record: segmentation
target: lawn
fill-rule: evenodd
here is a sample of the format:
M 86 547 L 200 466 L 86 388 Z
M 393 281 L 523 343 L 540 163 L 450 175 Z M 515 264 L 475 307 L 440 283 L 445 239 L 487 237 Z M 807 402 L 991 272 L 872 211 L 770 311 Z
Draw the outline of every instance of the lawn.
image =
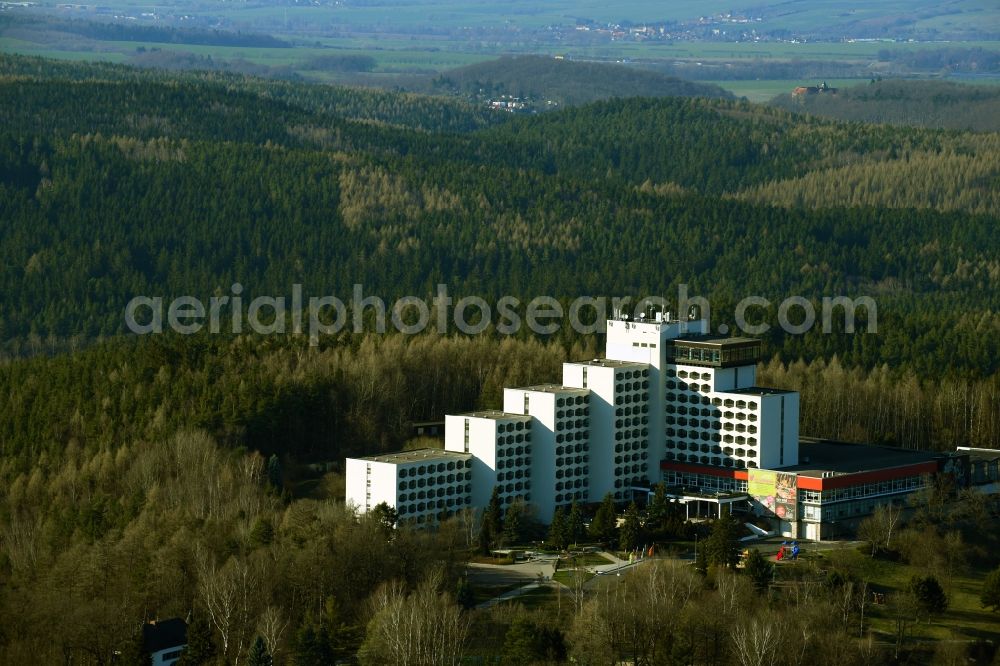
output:
M 565 566 L 569 567 L 576 566 L 582 567 L 612 564 L 613 561 L 598 553 L 582 553 L 566 558 L 560 559 L 560 566 Z
M 476 604 L 482 603 L 508 592 L 523 586 L 524 582 L 518 582 L 497 586 L 491 586 L 471 585 L 470 587 L 475 605 Z M 517 598 L 521 598 L 526 595 L 522 595 Z
M 577 583 L 576 577 L 578 573 L 573 569 L 561 569 L 553 574 L 553 580 L 554 580 L 572 589 Z M 594 574 L 587 571 L 583 572 L 585 583 L 595 577 L 595 574 Z
M 772 79 L 767 80 L 713 81 L 701 81 L 704 83 L 717 85 L 731 92 L 738 97 L 746 97 L 749 101 L 757 103 L 766 103 L 778 95 L 791 92 L 796 86 L 807 85 L 816 85 L 822 82 L 803 79 Z M 830 79 L 826 81 L 831 87 L 844 88 L 868 83 L 870 79 Z
M 914 626 L 911 636 L 916 640 L 964 639 L 968 640 L 983 639 L 1000 640 L 1000 614 L 982 608 L 979 598 L 979 590 L 987 571 L 967 570 L 949 576 L 945 574 L 938 578 L 948 597 L 950 605 L 945 613 Z M 828 561 L 836 564 L 870 580 L 873 588 L 889 595 L 904 590 L 914 575 L 927 575 L 925 570 L 902 563 L 883 560 L 873 560 L 855 550 L 827 551 L 818 562 Z M 872 630 L 890 638 L 894 632 L 894 622 L 890 617 L 886 606 L 870 605 L 866 611 Z
M 523 605 L 527 608 L 534 609 L 543 608 L 543 607 L 552 609 L 561 603 L 563 607 L 569 609 L 572 605 L 572 598 L 565 589 L 561 592 L 554 587 L 546 586 L 532 589 L 525 593 L 518 596 L 512 600 Z M 560 593 L 562 597 L 561 602 L 559 597 Z

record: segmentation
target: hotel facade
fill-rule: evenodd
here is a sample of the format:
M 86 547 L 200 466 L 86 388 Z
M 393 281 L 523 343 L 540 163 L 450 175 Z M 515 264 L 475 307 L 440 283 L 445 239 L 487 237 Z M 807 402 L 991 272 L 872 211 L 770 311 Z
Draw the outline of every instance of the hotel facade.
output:
M 880 503 L 901 504 L 937 473 L 952 473 L 960 483 L 997 484 L 999 455 L 965 450 L 944 454 L 816 440 L 799 436 L 799 394 L 756 385 L 756 368 L 761 352 L 760 340 L 712 336 L 702 320 L 671 320 L 657 315 L 651 320 L 608 320 L 606 358 L 564 364 L 562 383 L 504 389 L 502 409 L 446 416 L 444 450 L 432 449 L 346 460 L 346 501 L 364 513 L 382 501 L 397 509 L 401 523 L 432 524 L 466 509 L 485 509 L 495 486 L 504 507 L 520 497 L 541 522 L 548 522 L 557 507 L 600 502 L 609 492 L 618 503 L 647 497 L 653 486 L 663 481 L 671 498 L 687 507 L 688 515 L 715 515 L 724 508 L 773 518 L 775 530 L 785 536 L 818 540 L 848 533 Z

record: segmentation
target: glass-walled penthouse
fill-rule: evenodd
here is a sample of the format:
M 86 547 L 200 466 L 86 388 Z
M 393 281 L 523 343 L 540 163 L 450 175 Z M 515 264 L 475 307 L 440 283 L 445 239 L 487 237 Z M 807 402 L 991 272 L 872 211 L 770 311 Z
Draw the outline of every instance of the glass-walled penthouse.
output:
M 758 363 L 761 353 L 761 344 L 759 340 L 747 338 L 715 338 L 706 336 L 678 339 L 673 341 L 666 349 L 668 363 L 686 364 L 725 368 Z

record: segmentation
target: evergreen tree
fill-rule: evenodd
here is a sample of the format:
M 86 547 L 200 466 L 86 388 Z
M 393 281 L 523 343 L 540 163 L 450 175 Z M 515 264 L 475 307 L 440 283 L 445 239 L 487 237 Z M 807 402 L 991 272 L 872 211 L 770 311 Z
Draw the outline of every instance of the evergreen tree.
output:
M 125 642 L 121 647 L 117 662 L 125 666 L 148 666 L 151 662 L 151 655 L 146 651 L 141 630 L 137 631 L 128 637 Z
M 274 530 L 270 520 L 267 517 L 261 516 L 255 522 L 250 534 L 251 543 L 255 545 L 266 545 L 271 543 L 274 537 Z
M 751 548 L 744 562 L 744 571 L 753 583 L 756 589 L 761 590 L 766 590 L 770 584 L 773 574 L 774 565 L 770 562 L 761 554 L 759 550 Z
M 695 569 L 701 576 L 706 576 L 708 572 L 709 563 L 705 540 L 699 546 L 696 540 L 696 546 Z
M 461 576 L 456 582 L 455 601 L 465 608 L 472 608 L 475 604 L 474 594 L 466 576 Z
M 273 660 L 267 649 L 264 639 L 258 635 L 250 649 L 247 662 L 248 666 L 272 666 Z
M 984 608 L 990 608 L 995 612 L 1000 611 L 1000 567 L 988 573 L 982 585 L 980 599 L 981 603 Z
M 477 548 L 480 554 L 487 557 L 491 551 L 491 547 L 492 535 L 484 520 L 484 522 L 480 528 L 477 538 Z
M 292 647 L 293 661 L 296 666 L 326 666 L 334 661 L 335 657 L 330 645 L 329 634 L 323 625 L 314 621 L 311 617 L 307 617 L 296 633 Z
M 501 535 L 503 523 L 503 517 L 498 487 L 494 486 L 489 503 L 484 513 L 481 526 L 478 540 L 480 551 L 483 555 L 489 555 L 490 549 L 495 546 L 498 539 Z
M 522 499 L 516 498 L 509 506 L 506 511 L 503 518 L 503 523 L 502 538 L 504 546 L 508 547 L 522 542 L 524 538 L 525 506 Z
M 372 508 L 370 514 L 381 526 L 387 535 L 392 533 L 395 528 L 398 521 L 398 513 L 396 509 L 390 506 L 385 502 L 381 502 Z
M 616 515 L 614 501 L 613 497 L 611 493 L 607 493 L 601 503 L 590 526 L 590 536 L 595 539 L 604 543 L 613 543 L 616 532 Z
M 936 615 L 945 611 L 949 604 L 947 596 L 937 579 L 932 575 L 925 576 L 915 576 L 911 579 L 909 588 L 916 600 L 920 612 L 926 615 Z
M 507 632 L 504 642 L 503 654 L 505 663 L 520 665 L 541 662 L 553 662 L 560 663 L 565 660 L 567 651 L 563 634 L 559 629 L 540 626 L 526 616 L 519 616 L 513 622 Z
M 628 552 L 633 550 L 639 546 L 642 539 L 642 533 L 643 531 L 640 519 L 638 507 L 633 500 L 629 505 L 626 511 L 624 520 L 620 532 L 619 545 L 621 550 Z
M 582 511 L 576 501 L 577 500 L 573 500 L 566 524 L 566 535 L 563 541 L 568 545 L 575 545 L 584 537 L 584 524 Z
M 549 546 L 558 550 L 564 550 L 566 546 L 567 520 L 562 507 L 556 507 L 549 529 L 547 540 Z
M 267 469 L 268 481 L 274 488 L 280 491 L 283 486 L 283 473 L 280 461 L 277 454 L 272 454 L 268 460 Z
M 738 524 L 732 514 L 725 514 L 713 523 L 712 531 L 704 545 L 708 562 L 715 565 L 729 567 L 735 566 L 739 559 Z
M 207 618 L 202 614 L 195 614 L 187 627 L 186 636 L 186 645 L 178 661 L 178 666 L 197 666 L 211 662 L 217 654 L 217 650 L 211 625 Z
M 647 513 L 646 528 L 654 538 L 663 538 L 663 534 L 665 530 L 666 524 L 670 517 L 671 511 L 670 503 L 667 497 L 666 486 L 663 482 L 659 482 L 655 487 L 653 496 L 647 508 Z

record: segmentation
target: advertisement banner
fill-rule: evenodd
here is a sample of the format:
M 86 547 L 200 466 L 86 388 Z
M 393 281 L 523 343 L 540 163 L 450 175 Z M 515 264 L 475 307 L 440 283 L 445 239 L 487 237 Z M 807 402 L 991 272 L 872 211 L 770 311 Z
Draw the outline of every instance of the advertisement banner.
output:
M 777 472 L 767 470 L 749 469 L 748 474 L 748 494 L 758 502 L 771 514 L 782 520 L 791 521 L 796 520 L 797 495 L 797 476 L 793 474 Z
M 763 504 L 765 504 L 763 500 L 769 497 L 773 498 L 775 491 L 776 473 L 772 471 L 756 469 L 748 469 L 748 494 L 752 496 Z
M 796 521 L 797 497 L 797 476 L 794 474 L 782 473 L 776 473 L 775 494 L 775 515 L 780 519 L 790 521 Z

